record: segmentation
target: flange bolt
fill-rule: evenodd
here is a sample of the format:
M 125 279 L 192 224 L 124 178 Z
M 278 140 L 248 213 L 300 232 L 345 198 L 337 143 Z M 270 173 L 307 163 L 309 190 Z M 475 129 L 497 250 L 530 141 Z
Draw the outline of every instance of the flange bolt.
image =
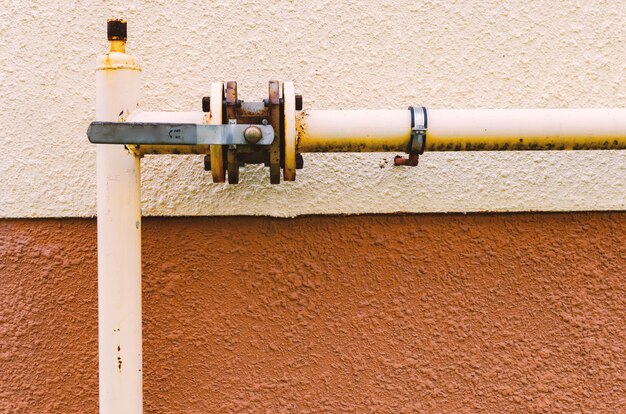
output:
M 303 99 L 302 95 L 295 95 L 295 108 L 297 111 L 301 111 L 303 108 Z
M 206 113 L 210 112 L 211 111 L 210 104 L 210 97 L 208 96 L 202 98 L 202 111 Z

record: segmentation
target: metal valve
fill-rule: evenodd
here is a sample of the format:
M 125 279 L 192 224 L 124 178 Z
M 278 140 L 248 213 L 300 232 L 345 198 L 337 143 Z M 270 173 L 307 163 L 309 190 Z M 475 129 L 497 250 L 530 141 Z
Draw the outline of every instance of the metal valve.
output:
M 269 167 L 271 184 L 279 184 L 282 169 L 284 181 L 295 181 L 295 169 L 301 169 L 303 164 L 301 155 L 296 153 L 296 111 L 302 110 L 302 96 L 295 94 L 292 82 L 269 81 L 267 98 L 258 102 L 245 102 L 239 99 L 236 81 L 212 83 L 211 96 L 202 98 L 203 118 L 195 118 L 195 123 L 183 122 L 135 122 L 131 119 L 121 119 L 117 122 L 92 122 L 86 132 L 91 143 L 106 144 L 124 144 L 132 152 L 140 156 L 153 153 L 205 153 L 204 168 L 210 170 L 214 182 L 225 182 L 227 176 L 229 184 L 237 184 L 239 180 L 239 168 L 247 164 L 262 164 Z
M 239 168 L 247 164 L 263 164 L 269 167 L 271 184 L 279 184 L 282 168 L 284 181 L 295 181 L 295 169 L 302 168 L 301 156 L 296 153 L 295 110 L 302 110 L 302 97 L 294 93 L 293 83 L 289 82 L 270 81 L 268 85 L 268 97 L 260 102 L 246 102 L 239 99 L 236 82 L 230 81 L 223 87 L 221 83 L 214 84 L 212 89 L 218 93 L 222 91 L 221 99 L 216 99 L 213 95 L 202 99 L 203 111 L 209 112 L 214 123 L 221 119 L 221 124 L 236 125 L 246 125 L 243 136 L 247 144 L 211 145 L 210 154 L 205 156 L 204 164 L 205 170 L 211 170 L 214 182 L 224 182 L 227 175 L 229 184 L 236 184 L 239 180 Z M 269 145 L 258 145 L 266 142 L 265 130 L 270 127 L 275 138 Z

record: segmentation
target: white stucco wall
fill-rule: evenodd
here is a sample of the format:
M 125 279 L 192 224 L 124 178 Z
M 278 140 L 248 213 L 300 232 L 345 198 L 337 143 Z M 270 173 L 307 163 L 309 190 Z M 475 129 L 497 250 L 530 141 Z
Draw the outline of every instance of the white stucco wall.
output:
M 143 108 L 147 110 L 199 110 L 213 80 L 237 80 L 243 100 L 263 99 L 268 79 L 293 80 L 308 109 L 402 108 L 415 103 L 434 108 L 626 107 L 626 1 L 481 0 L 467 1 L 286 1 L 254 0 L 235 2 L 224 0 L 149 1 L 7 1 L 0 10 L 0 140 L 0 217 L 90 216 L 95 214 L 95 149 L 87 142 L 85 131 L 95 112 L 94 68 L 96 56 L 106 50 L 106 18 L 121 17 L 129 19 L 129 51 L 140 58 L 143 68 Z M 391 168 L 392 154 L 352 155 L 308 155 L 295 183 L 270 186 L 264 168 L 246 168 L 239 186 L 212 184 L 199 156 L 146 157 L 142 162 L 144 215 L 261 214 L 283 216 L 324 213 L 568 210 L 613 210 L 626 208 L 626 152 L 602 152 L 424 154 L 418 168 Z

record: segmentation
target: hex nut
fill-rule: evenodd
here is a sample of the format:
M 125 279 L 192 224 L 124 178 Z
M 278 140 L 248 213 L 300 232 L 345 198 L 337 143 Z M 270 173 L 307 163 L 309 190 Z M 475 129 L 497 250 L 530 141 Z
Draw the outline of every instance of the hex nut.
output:
M 295 108 L 297 111 L 301 111 L 303 108 L 303 99 L 302 95 L 295 95 Z
M 202 98 L 202 111 L 206 113 L 209 113 L 210 111 L 210 97 L 207 96 Z

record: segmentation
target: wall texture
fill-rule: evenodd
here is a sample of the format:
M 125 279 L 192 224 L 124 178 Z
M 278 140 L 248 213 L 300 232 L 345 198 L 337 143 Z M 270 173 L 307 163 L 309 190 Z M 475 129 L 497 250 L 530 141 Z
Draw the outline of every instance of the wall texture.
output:
M 129 19 L 129 49 L 143 60 L 144 110 L 198 110 L 212 80 L 238 80 L 243 99 L 261 99 L 269 79 L 294 80 L 307 108 L 402 108 L 414 103 L 436 108 L 626 107 L 626 1 L 551 0 L 477 1 L 296 1 L 250 0 L 237 2 L 188 0 L 181 2 L 127 0 L 106 2 L 91 0 L 29 1 L 7 0 L 0 9 L 0 32 L 7 41 L 0 43 L 0 217 L 94 216 L 95 212 L 95 152 L 84 133 L 95 112 L 94 68 L 96 56 L 106 50 L 105 20 L 113 15 Z M 246 170 L 240 186 L 212 185 L 199 156 L 148 158 L 144 159 L 144 213 L 148 215 L 292 215 L 326 213 L 558 210 L 614 210 L 626 208 L 626 152 L 595 153 L 457 154 L 426 154 L 417 170 L 389 167 L 394 154 L 307 156 L 296 183 L 270 187 L 266 170 Z
M 144 224 L 144 357 L 145 409 L 146 413 L 305 413 L 342 412 L 414 413 L 514 413 L 623 413 L 626 384 L 626 244 L 626 215 L 622 213 L 572 213 L 566 214 L 436 215 L 396 216 L 310 217 L 287 220 L 264 218 L 189 218 L 147 219 Z M 97 411 L 96 242 L 95 221 L 83 219 L 0 220 L 0 413 L 88 413 Z

